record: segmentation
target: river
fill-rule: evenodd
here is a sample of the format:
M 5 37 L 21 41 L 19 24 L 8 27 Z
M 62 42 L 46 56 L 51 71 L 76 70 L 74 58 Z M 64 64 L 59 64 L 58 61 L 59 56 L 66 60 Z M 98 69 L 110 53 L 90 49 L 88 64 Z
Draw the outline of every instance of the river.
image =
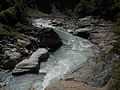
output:
M 73 35 L 67 32 L 61 28 L 55 27 L 51 25 L 49 25 L 49 21 L 41 18 L 40 19 L 36 19 L 33 21 L 33 25 L 41 28 L 41 26 L 44 27 L 54 28 L 54 31 L 59 35 L 62 40 L 63 44 L 63 46 L 55 52 L 50 54 L 50 56 L 47 62 L 45 62 L 41 63 L 41 68 L 40 66 L 39 74 L 38 75 L 32 74 L 28 74 L 20 76 L 17 76 L 15 77 L 11 75 L 9 75 L 5 82 L 7 82 L 8 83 L 6 87 L 2 90 L 43 90 L 49 85 L 53 83 L 58 80 L 63 79 L 64 79 L 64 75 L 70 73 L 70 72 L 74 72 L 76 69 L 80 68 L 80 65 L 84 63 L 89 60 L 90 60 L 90 58 L 94 57 L 94 53 L 93 44 L 87 40 Z

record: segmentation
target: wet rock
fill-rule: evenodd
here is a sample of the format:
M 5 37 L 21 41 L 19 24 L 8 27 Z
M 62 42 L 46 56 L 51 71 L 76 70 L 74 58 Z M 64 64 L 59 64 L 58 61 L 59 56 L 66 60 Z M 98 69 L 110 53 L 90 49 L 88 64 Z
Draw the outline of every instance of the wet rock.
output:
M 54 32 L 54 30 L 50 28 L 44 28 L 46 29 L 42 29 L 42 31 L 39 35 L 40 42 L 39 47 L 49 48 L 49 51 L 54 51 L 58 49 L 58 47 L 59 49 L 62 44 L 62 42 L 60 38 L 56 32 Z
M 90 16 L 84 18 L 80 18 L 79 21 L 79 26 L 82 27 L 91 26 L 92 24 L 92 20 L 94 19 Z
M 31 42 L 31 44 L 28 44 L 26 47 L 27 50 L 34 51 L 38 48 L 39 48 L 39 41 L 34 40 L 30 40 Z
M 89 39 L 90 35 L 90 33 L 88 32 L 79 32 L 73 35 L 76 35 L 83 38 L 88 39 Z
M 8 71 L 1 70 L 0 73 L 0 88 L 7 85 L 8 83 L 9 78 L 10 74 Z
M 75 30 L 75 33 L 84 32 L 88 32 L 92 31 L 92 28 L 90 27 L 86 27 L 84 28 L 80 28 Z
M 21 39 L 17 39 L 17 44 L 21 46 L 26 46 L 32 43 L 30 41 L 29 39 L 23 39 L 25 40 Z
M 92 28 L 88 27 L 84 28 L 82 28 L 76 29 L 74 32 L 73 30 L 73 34 L 83 38 L 88 39 L 90 37 L 90 33 L 92 30 Z
M 9 59 L 18 59 L 22 56 L 21 55 L 19 52 L 18 53 L 16 48 L 12 48 L 14 49 L 8 50 L 5 51 L 5 55 L 9 57 Z
M 12 73 L 14 75 L 19 75 L 27 73 L 38 73 L 40 66 L 40 62 L 43 62 L 47 60 L 49 56 L 48 51 L 49 50 L 42 48 L 40 48 L 34 52 L 29 58 L 24 60 L 17 64 L 15 68 Z
M 63 26 L 63 23 L 59 20 L 58 22 L 56 19 L 54 20 L 50 23 L 54 26 Z

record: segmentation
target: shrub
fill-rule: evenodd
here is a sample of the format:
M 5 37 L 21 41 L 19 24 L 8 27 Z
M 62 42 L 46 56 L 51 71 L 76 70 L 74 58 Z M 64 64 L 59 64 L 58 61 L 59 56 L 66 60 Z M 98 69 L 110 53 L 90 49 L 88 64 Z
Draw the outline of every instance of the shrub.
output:
M 116 43 L 115 41 L 113 51 L 118 54 L 120 55 L 120 19 L 118 19 L 113 28 L 113 32 L 115 33 L 116 39 L 115 37 Z
M 77 5 L 75 9 L 75 13 L 76 13 L 80 16 L 91 15 L 95 10 L 95 0 L 80 0 L 79 4 Z
M 77 6 L 76 5 L 75 12 L 79 15 L 83 14 L 81 15 L 85 16 L 92 15 L 105 17 L 111 19 L 114 17 L 120 17 L 120 0 L 80 0 L 80 1 Z
M 114 18 L 116 18 L 120 17 L 120 0 L 113 0 L 112 4 L 113 2 L 112 7 L 112 9 Z
M 113 79 L 112 86 L 111 90 L 120 90 L 120 61 L 118 60 L 113 63 L 113 68 L 112 77 Z
M 112 88 L 111 90 L 120 90 L 120 58 L 117 59 L 119 60 L 114 61 L 112 69 L 113 69 L 112 74 L 113 81 Z M 118 55 L 120 55 L 120 21 L 118 18 L 118 21 L 116 23 L 113 28 L 113 32 L 114 32 L 117 38 L 115 38 L 116 42 L 114 44 L 113 52 L 117 54 Z
M 14 25 L 17 21 L 16 12 L 14 7 L 11 7 L 7 9 L 0 12 L 0 22 L 4 24 L 10 25 Z
M 0 11 L 4 10 L 14 5 L 14 0 L 0 0 Z

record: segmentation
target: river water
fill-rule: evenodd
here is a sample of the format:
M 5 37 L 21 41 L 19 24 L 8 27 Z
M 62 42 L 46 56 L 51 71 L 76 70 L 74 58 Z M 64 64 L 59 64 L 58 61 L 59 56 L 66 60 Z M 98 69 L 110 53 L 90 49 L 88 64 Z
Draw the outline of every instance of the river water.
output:
M 64 79 L 64 75 L 74 71 L 79 68 L 81 67 L 79 66 L 88 60 L 90 60 L 90 58 L 94 57 L 94 51 L 92 47 L 93 47 L 93 44 L 87 40 L 84 39 L 73 35 L 69 33 L 64 31 L 63 28 L 58 28 L 54 27 L 51 25 L 49 25 L 49 21 L 45 20 L 40 18 L 33 21 L 33 25 L 35 25 L 37 27 L 45 27 L 54 28 L 54 31 L 59 35 L 62 40 L 63 44 L 63 46 L 55 52 L 51 54 L 47 62 L 41 63 L 40 70 L 38 75 L 32 74 L 28 74 L 20 76 L 14 77 L 11 74 L 9 77 L 6 82 L 8 83 L 7 86 L 2 90 L 43 90 L 49 85 L 53 83 L 58 80 L 63 79 Z

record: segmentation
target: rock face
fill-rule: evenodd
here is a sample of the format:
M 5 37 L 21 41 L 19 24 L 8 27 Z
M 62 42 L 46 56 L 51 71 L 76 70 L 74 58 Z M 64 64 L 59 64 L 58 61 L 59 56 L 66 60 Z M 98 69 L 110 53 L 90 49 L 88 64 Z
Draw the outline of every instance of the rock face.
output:
M 47 60 L 49 56 L 48 52 L 49 51 L 43 48 L 41 48 L 39 49 L 35 52 L 27 59 L 23 60 L 22 62 L 18 63 L 13 71 L 13 75 L 18 75 L 26 73 L 38 73 L 40 66 L 40 62 L 43 62 Z

